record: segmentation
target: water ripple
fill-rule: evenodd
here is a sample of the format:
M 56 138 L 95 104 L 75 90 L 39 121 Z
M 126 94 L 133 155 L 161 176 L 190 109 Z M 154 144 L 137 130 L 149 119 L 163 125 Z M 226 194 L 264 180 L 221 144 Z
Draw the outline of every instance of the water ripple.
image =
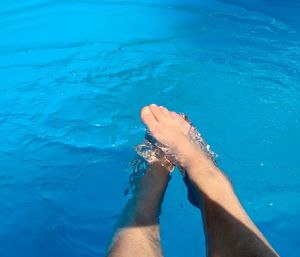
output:
M 45 249 L 49 250 L 48 256 L 104 256 L 105 248 L 125 200 L 123 194 L 129 182 L 125 166 L 134 157 L 133 146 L 142 140 L 145 130 L 139 119 L 140 108 L 144 105 L 154 102 L 188 114 L 220 156 L 220 163 L 234 182 L 243 202 L 248 203 L 250 211 L 276 242 L 276 232 L 284 233 L 285 227 L 267 225 L 272 221 L 286 220 L 286 227 L 291 227 L 289 217 L 299 210 L 299 173 L 300 87 L 300 48 L 299 31 L 293 19 L 287 20 L 277 13 L 278 1 L 273 5 L 259 7 L 260 0 L 246 4 L 232 0 L 226 2 L 204 1 L 182 1 L 168 0 L 158 3 L 151 1 L 42 1 L 32 0 L 25 2 L 12 1 L 2 6 L 0 12 L 0 31 L 2 36 L 0 44 L 0 139 L 1 184 L 0 203 L 1 226 L 0 245 L 9 245 L 10 237 L 21 242 L 20 236 L 27 231 L 28 242 L 15 251 L 6 248 L 7 256 L 46 256 Z M 176 176 L 172 182 L 176 191 L 172 190 L 169 197 L 177 199 L 177 189 L 183 188 Z M 183 245 L 179 255 L 193 247 L 198 251 L 198 243 L 195 239 L 191 244 Z M 189 231 L 190 222 L 180 226 L 196 238 L 199 231 Z M 193 210 L 185 209 L 186 220 L 194 222 Z M 285 8 L 298 6 L 295 0 L 282 4 Z M 174 220 L 182 220 L 180 210 L 172 213 Z M 287 237 L 277 242 L 278 246 L 287 245 Z M 166 202 L 166 214 L 174 207 Z M 171 221 L 163 216 L 167 229 Z M 289 248 L 281 248 L 282 253 L 289 252 Z M 291 248 L 298 242 L 291 241 Z M 173 252 L 167 247 L 166 254 Z M 178 227 L 176 235 L 181 235 Z M 34 253 L 28 248 L 37 249 Z

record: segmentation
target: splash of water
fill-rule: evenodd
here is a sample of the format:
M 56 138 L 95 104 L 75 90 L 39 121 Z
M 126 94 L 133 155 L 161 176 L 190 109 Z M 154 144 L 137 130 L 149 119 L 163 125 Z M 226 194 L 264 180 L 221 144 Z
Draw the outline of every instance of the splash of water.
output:
M 152 136 L 150 131 L 147 131 L 144 142 L 136 146 L 136 151 L 138 155 L 144 158 L 147 163 L 152 163 L 166 157 L 174 166 L 178 165 L 178 159 L 175 153 L 167 146 L 158 141 Z M 196 128 L 192 124 L 186 115 L 182 114 L 186 121 L 190 122 L 190 128 L 188 134 L 189 138 L 205 153 L 208 158 L 216 164 L 216 159 L 217 155 L 211 150 L 210 145 L 206 143 L 206 142 Z

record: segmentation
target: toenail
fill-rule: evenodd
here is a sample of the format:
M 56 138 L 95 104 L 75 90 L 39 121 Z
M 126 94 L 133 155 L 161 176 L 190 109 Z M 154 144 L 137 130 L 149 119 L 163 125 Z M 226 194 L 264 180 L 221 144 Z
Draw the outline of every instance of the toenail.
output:
M 144 112 L 142 113 L 146 115 L 149 114 L 151 112 L 148 106 L 146 107 L 144 107 L 142 112 Z

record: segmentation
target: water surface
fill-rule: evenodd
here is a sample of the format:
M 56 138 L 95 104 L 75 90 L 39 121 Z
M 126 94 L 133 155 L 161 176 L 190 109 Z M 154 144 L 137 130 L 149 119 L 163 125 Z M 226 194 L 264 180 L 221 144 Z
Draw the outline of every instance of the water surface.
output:
M 244 206 L 254 221 L 281 255 L 293 257 L 299 256 L 300 170 L 299 152 L 300 133 L 300 43 L 299 4 L 298 0 L 256 1 L 225 0 L 220 2 L 209 0 L 119 1 L 73 0 L 67 1 L 45 0 L 13 1 L 3 0 L 0 9 L 0 165 L 0 247 L 2 256 L 52 256 L 104 256 L 109 239 L 126 199 L 124 192 L 128 185 L 128 164 L 134 156 L 133 146 L 143 140 L 144 130 L 139 118 L 139 111 L 142 106 L 153 102 L 187 114 L 219 155 L 219 164 L 230 177 Z M 163 245 L 165 256 L 180 257 L 206 256 L 200 212 L 187 203 L 185 189 L 179 174 L 174 172 L 164 203 L 161 220 Z

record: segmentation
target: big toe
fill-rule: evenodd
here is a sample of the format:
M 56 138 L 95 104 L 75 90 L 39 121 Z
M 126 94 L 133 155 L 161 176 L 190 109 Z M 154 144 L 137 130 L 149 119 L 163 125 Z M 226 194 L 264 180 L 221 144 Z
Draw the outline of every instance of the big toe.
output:
M 141 113 L 141 118 L 143 122 L 148 128 L 152 133 L 153 131 L 158 124 L 158 122 L 155 117 L 154 115 L 148 106 L 146 106 L 142 108 Z

